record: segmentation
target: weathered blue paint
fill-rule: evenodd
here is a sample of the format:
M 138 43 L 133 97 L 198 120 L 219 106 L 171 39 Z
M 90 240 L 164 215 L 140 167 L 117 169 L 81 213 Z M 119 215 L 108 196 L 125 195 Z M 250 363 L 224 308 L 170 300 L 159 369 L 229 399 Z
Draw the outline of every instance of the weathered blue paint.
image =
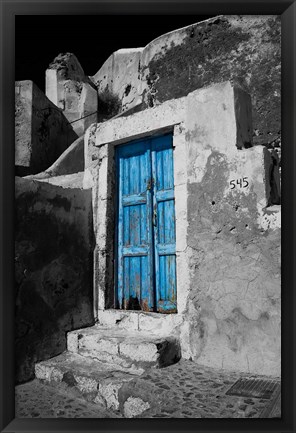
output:
M 173 157 L 172 137 L 170 134 L 153 140 L 151 149 L 152 157 L 152 176 L 154 180 L 153 198 L 154 226 L 154 240 L 155 274 L 155 287 L 157 311 L 164 312 L 176 312 L 176 260 L 175 251 L 176 247 L 175 240 L 175 221 L 174 188 Z
M 157 138 L 140 140 L 118 147 L 116 151 L 118 190 L 117 238 L 118 242 L 117 261 L 117 295 L 118 307 L 122 309 L 141 309 L 147 311 L 176 312 L 176 278 L 175 233 L 174 186 L 172 135 L 167 135 Z

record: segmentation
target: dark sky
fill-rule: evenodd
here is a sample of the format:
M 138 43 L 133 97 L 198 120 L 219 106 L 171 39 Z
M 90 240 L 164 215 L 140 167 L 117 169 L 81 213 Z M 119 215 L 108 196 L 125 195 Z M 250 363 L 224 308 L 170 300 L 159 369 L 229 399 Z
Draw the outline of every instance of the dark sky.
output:
M 130 15 L 95 15 L 91 16 L 83 15 L 23 15 L 16 16 L 15 55 L 15 80 L 33 80 L 43 92 L 45 85 L 45 71 L 49 64 L 59 53 L 70 52 L 74 53 L 77 57 L 87 75 L 94 75 L 112 52 L 122 48 L 133 48 L 142 47 L 157 37 L 170 31 L 192 24 L 210 17 L 198 15 L 156 15 L 152 16 L 146 15 L 142 16 Z

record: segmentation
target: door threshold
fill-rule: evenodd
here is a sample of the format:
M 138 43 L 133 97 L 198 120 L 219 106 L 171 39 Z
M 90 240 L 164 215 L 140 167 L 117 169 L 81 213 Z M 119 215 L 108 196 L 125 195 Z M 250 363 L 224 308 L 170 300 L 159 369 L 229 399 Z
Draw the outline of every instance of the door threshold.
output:
M 179 313 L 177 312 L 172 313 L 168 312 L 169 313 L 151 311 L 139 310 L 133 310 L 121 309 L 117 309 L 109 308 L 111 309 L 100 310 L 98 311 L 106 312 L 110 312 L 108 311 L 115 313 L 121 313 L 140 314 L 149 315 L 157 317 L 161 316 L 160 317 L 172 315 L 176 315 Z
M 160 334 L 173 332 L 173 330 L 183 322 L 183 315 L 178 313 L 170 314 L 164 314 L 153 312 L 147 312 L 140 310 L 135 310 L 104 309 L 106 310 L 98 310 L 97 315 L 97 320 L 98 324 L 109 327 L 119 327 L 128 330 L 139 330 L 155 332 L 159 332 Z

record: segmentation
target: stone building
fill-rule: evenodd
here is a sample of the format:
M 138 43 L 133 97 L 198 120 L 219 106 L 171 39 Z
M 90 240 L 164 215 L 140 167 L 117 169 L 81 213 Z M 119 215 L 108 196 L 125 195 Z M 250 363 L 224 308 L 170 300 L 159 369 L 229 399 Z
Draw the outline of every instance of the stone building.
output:
M 17 350 L 19 354 L 18 380 L 26 380 L 35 374 L 42 379 L 61 381 L 69 370 L 83 388 L 89 375 L 81 371 L 83 363 L 108 362 L 123 372 L 140 372 L 148 366 L 165 366 L 183 357 L 211 367 L 280 376 L 281 317 L 280 254 L 280 21 L 277 16 L 220 16 L 161 36 L 143 48 L 120 50 L 112 54 L 93 77 L 86 76 L 74 54 L 59 55 L 46 72 L 46 98 L 72 130 L 73 137 L 54 162 L 48 157 L 47 165 L 16 181 L 17 227 L 16 242 L 17 268 Z M 111 384 L 118 392 L 118 380 Z

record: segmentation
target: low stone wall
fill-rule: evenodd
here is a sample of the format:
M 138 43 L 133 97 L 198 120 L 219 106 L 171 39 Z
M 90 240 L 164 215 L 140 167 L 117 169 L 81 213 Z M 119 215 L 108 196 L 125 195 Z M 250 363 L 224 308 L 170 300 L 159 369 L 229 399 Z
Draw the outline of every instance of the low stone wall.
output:
M 34 366 L 36 362 L 49 358 L 66 350 L 66 335 L 68 331 L 93 324 L 93 291 L 92 286 L 93 272 L 92 268 L 93 241 L 91 191 L 75 188 L 71 189 L 21 178 L 16 178 L 16 210 L 15 243 L 16 307 L 15 354 L 17 383 L 34 378 Z
M 70 145 L 78 137 L 72 127 L 62 113 L 43 93 L 31 80 L 21 81 L 15 83 L 15 159 L 16 173 L 21 176 L 38 173 L 48 168 Z
M 84 135 L 75 140 L 50 167 L 43 172 L 33 175 L 26 176 L 26 178 L 31 179 L 44 179 L 59 176 L 63 176 L 78 173 L 84 171 Z

